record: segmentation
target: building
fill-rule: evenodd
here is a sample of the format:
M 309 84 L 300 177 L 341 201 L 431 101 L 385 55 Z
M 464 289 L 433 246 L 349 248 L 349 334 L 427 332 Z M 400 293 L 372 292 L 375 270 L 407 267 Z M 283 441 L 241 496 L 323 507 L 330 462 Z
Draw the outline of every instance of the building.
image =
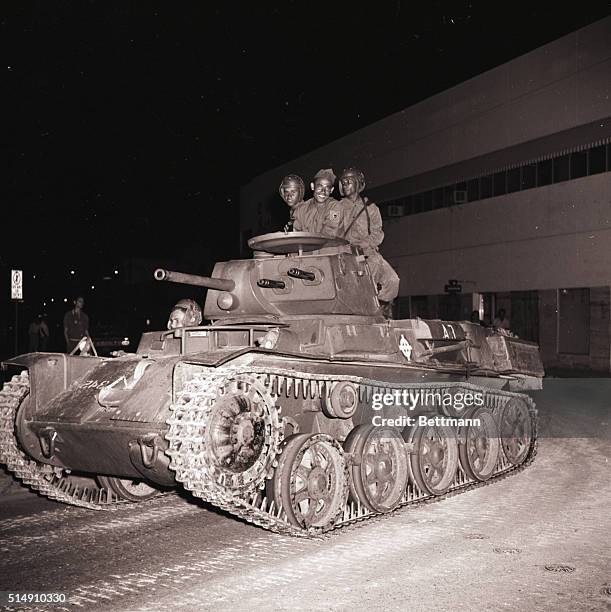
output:
M 611 17 L 596 22 L 255 178 L 241 190 L 241 228 L 243 243 L 248 236 L 270 230 L 274 207 L 281 203 L 275 191 L 283 175 L 293 172 L 309 178 L 320 167 L 360 166 L 368 178 L 367 195 L 379 204 L 385 217 L 385 239 L 381 250 L 402 277 L 396 315 L 468 319 L 474 307 L 489 321 L 500 307 L 505 309 L 518 336 L 540 342 L 545 365 L 610 372 L 611 197 Z M 445 292 L 451 278 L 462 288 L 459 294 Z

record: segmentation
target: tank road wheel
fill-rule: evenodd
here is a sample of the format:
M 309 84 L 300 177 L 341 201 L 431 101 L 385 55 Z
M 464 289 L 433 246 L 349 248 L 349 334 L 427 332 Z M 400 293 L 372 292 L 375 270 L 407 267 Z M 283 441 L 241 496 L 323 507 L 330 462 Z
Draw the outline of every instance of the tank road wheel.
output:
M 526 404 L 522 399 L 515 397 L 508 401 L 502 410 L 499 426 L 503 449 L 506 457 L 509 462 L 514 465 L 518 465 L 524 461 L 530 449 L 533 442 L 533 428 L 530 413 Z
M 277 506 L 282 506 L 290 523 L 303 528 L 317 527 L 322 528 L 332 525 L 343 511 L 348 495 L 348 476 L 342 450 L 338 443 L 326 434 L 296 434 L 286 439 L 273 479 L 274 500 Z
M 141 480 L 121 479 L 121 478 L 106 476 L 97 476 L 98 481 L 102 487 L 115 493 L 119 499 L 135 502 L 140 502 L 148 500 L 160 494 L 160 491 Z
M 452 427 L 446 426 L 428 425 L 415 427 L 410 430 L 408 440 L 414 445 L 409 457 L 409 464 L 412 477 L 420 489 L 434 495 L 441 495 L 445 493 L 453 482 L 458 465 L 458 446 L 456 432 Z
M 344 450 L 353 456 L 350 487 L 351 497 L 370 510 L 376 512 L 388 512 L 399 504 L 407 486 L 408 478 L 408 468 L 404 440 L 396 430 L 390 427 L 375 427 L 371 425 L 359 425 L 350 432 L 344 444 Z
M 499 431 L 491 411 L 483 407 L 475 407 L 465 418 L 480 420 L 480 425 L 470 425 L 459 428 L 459 453 L 461 465 L 469 477 L 480 481 L 484 481 L 490 478 L 494 471 L 497 463 L 500 449 Z
M 278 450 L 283 433 L 278 411 L 274 400 L 264 385 L 251 375 L 240 375 L 222 385 L 210 411 L 207 425 L 205 429 L 203 450 L 205 462 L 210 475 L 216 484 L 232 493 L 253 491 L 261 485 L 272 470 L 272 465 Z

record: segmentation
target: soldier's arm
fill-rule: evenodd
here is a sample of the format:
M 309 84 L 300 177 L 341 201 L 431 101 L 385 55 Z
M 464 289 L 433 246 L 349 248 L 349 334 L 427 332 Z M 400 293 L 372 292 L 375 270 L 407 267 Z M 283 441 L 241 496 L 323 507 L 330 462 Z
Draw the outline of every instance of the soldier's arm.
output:
M 377 248 L 382 242 L 384 238 L 384 233 L 382 227 L 382 220 L 380 211 L 376 204 L 370 203 L 367 207 L 367 213 L 369 214 L 370 224 L 370 232 L 365 237 L 365 241 L 367 245 L 373 248 Z

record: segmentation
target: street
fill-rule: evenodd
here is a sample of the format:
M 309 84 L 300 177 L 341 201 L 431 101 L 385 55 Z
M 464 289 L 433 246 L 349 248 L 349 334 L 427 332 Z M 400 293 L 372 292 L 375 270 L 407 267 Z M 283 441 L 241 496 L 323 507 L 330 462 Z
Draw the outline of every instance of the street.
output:
M 145 503 L 120 505 L 102 513 L 58 504 L 24 492 L 0 500 L 0 591 L 66 593 L 68 610 L 295 610 L 395 610 L 611 610 L 611 379 L 544 379 L 544 390 L 533 394 L 540 416 L 538 453 L 532 465 L 523 472 L 475 490 L 417 508 L 409 509 L 314 540 L 278 536 L 233 518 L 183 494 L 171 494 Z M 19 605 L 9 609 L 61 609 L 57 607 Z

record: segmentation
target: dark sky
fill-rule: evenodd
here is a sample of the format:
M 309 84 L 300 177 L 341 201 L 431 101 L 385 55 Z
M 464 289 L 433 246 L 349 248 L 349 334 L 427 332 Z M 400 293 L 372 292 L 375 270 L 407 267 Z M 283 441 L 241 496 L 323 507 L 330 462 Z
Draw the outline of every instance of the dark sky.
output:
M 560 3 L 467 1 L 406 2 L 398 0 L 361 3 L 301 1 L 261 2 L 49 1 L 4 3 L 0 25 L 0 42 L 3 46 L 2 82 L 4 133 L 1 143 L 6 173 L 1 190 L 3 239 L 0 255 L 0 271 L 14 266 L 44 274 L 76 265 L 98 271 L 128 256 L 163 257 L 201 246 L 209 257 L 222 258 L 236 254 L 239 187 L 255 175 L 609 14 L 609 2 Z

